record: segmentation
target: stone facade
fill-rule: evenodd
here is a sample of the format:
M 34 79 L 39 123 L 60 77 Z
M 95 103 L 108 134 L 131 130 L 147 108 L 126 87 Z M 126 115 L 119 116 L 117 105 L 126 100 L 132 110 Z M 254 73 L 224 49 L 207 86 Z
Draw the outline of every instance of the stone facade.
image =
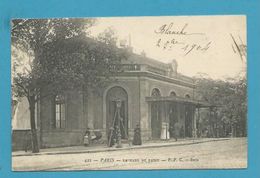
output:
M 191 78 L 184 76 L 177 72 L 178 63 L 174 60 L 170 63 L 163 63 L 145 56 L 131 53 L 127 60 L 123 60 L 119 66 L 124 70 L 116 75 L 114 80 L 104 87 L 99 89 L 99 93 L 89 90 L 85 90 L 64 91 L 63 96 L 49 96 L 41 98 L 37 105 L 37 128 L 39 140 L 41 148 L 79 145 L 83 145 L 83 137 L 87 129 L 102 133 L 101 143 L 108 142 L 108 133 L 109 129 L 113 124 L 114 117 L 117 110 L 117 101 L 120 100 L 122 105 L 120 111 L 122 122 L 121 134 L 123 140 L 133 140 L 134 130 L 137 124 L 140 125 L 142 141 L 153 139 L 168 139 L 173 136 L 167 130 L 177 122 L 184 128 L 184 137 L 196 136 L 196 118 L 194 117 L 195 109 L 200 102 L 194 100 L 194 93 L 195 85 Z M 42 94 L 44 97 L 47 91 L 42 90 Z M 84 38 L 80 42 L 84 44 Z
M 152 113 L 151 109 L 153 101 L 148 101 L 147 98 L 151 97 L 153 89 L 157 89 L 160 93 L 160 98 L 184 98 L 188 96 L 191 100 L 194 96 L 194 86 L 193 82 L 190 78 L 177 74 L 177 71 L 173 73 L 172 65 L 163 63 L 141 56 L 133 54 L 130 59 L 122 64 L 125 69 L 123 73 L 118 74 L 115 81 L 101 90 L 98 94 L 90 91 L 71 91 L 66 93 L 65 98 L 65 128 L 55 128 L 55 99 L 52 97 L 47 97 L 40 100 L 40 116 L 37 120 L 40 137 L 41 147 L 51 147 L 77 145 L 83 144 L 83 136 L 87 128 L 94 130 L 98 130 L 103 133 L 102 139 L 107 142 L 107 136 L 108 128 L 111 124 L 111 119 L 115 110 L 114 105 L 116 97 L 122 100 L 124 105 L 122 116 L 124 120 L 125 128 L 128 139 L 132 140 L 136 124 L 140 124 L 141 130 L 141 134 L 143 141 L 152 139 Z M 168 113 L 169 103 L 173 103 L 173 101 L 156 101 L 155 102 L 160 103 L 160 125 L 165 122 L 167 123 L 169 119 Z M 185 124 L 184 115 L 185 114 L 183 101 L 178 106 L 178 120 L 183 125 Z M 176 97 L 170 97 L 171 93 L 175 93 Z

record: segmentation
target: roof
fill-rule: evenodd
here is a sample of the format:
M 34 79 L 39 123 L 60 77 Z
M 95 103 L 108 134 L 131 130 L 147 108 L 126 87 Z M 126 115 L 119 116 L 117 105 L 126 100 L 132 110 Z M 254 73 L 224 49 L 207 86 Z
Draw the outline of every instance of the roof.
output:
M 146 57 L 147 56 L 138 55 L 140 54 L 131 53 L 129 57 L 126 61 L 122 61 L 122 63 L 127 64 L 140 64 L 151 65 L 151 66 L 165 69 L 169 67 L 169 64 L 164 63 L 154 59 Z
M 129 56 L 127 60 L 122 61 L 123 64 L 142 64 L 151 65 L 156 67 L 165 68 L 169 67 L 169 64 L 150 58 L 149 58 L 145 56 L 134 53 L 129 50 L 128 49 L 129 55 Z M 79 35 L 81 36 L 77 36 L 63 40 L 63 45 L 60 43 L 58 43 L 59 47 L 66 47 L 66 45 L 72 45 L 79 42 L 80 43 L 84 44 L 85 42 L 86 44 L 93 43 L 100 44 L 101 46 L 103 45 L 105 46 L 106 44 L 102 42 L 98 41 L 93 38 L 88 37 L 84 35 Z M 47 46 L 50 45 L 51 45 L 52 48 L 51 42 L 46 44 Z M 122 48 L 118 48 L 118 50 L 123 50 Z
M 164 73 L 167 73 L 169 69 L 170 71 L 171 69 L 171 64 L 162 62 L 155 59 L 150 58 L 143 55 L 141 55 L 134 53 L 129 50 L 128 56 L 126 60 L 122 60 L 121 63 L 124 64 L 137 64 L 150 66 L 153 68 L 158 69 Z M 83 37 L 82 35 L 80 36 L 73 37 L 71 38 L 65 39 L 63 44 L 59 43 L 58 42 L 59 47 L 65 47 L 65 49 L 67 45 L 73 46 L 75 49 L 80 47 L 80 45 L 88 44 L 92 43 L 95 44 L 99 44 L 102 46 L 106 46 L 106 44 L 84 35 Z M 192 78 L 189 77 L 181 74 L 180 73 L 176 73 L 178 74 L 173 78 L 180 80 L 188 82 L 193 82 Z M 122 48 L 118 48 L 118 50 L 123 50 Z M 76 45 L 75 43 L 80 43 Z

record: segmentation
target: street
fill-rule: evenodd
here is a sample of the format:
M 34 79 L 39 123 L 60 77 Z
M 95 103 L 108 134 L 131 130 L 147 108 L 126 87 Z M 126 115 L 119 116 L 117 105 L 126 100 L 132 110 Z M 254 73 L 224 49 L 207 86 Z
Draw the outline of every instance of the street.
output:
M 247 168 L 247 138 L 230 138 L 232 139 L 201 143 L 185 145 L 165 147 L 155 148 L 149 148 L 125 150 L 105 152 L 89 153 L 66 154 L 52 155 L 17 156 L 12 157 L 12 165 L 14 171 L 48 171 L 71 170 L 116 170 L 139 169 L 200 169 L 211 168 L 215 169 L 222 168 Z

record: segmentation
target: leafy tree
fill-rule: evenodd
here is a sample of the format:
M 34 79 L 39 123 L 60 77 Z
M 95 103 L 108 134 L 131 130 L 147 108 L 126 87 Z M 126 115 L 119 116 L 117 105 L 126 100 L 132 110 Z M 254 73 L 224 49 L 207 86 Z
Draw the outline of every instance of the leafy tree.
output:
M 232 132 L 233 136 L 246 136 L 247 128 L 247 93 L 246 95 L 247 90 L 246 79 L 243 75 L 242 77 L 238 77 L 234 79 L 218 80 L 213 80 L 209 78 L 196 78 L 197 86 L 197 91 L 201 99 L 202 99 L 210 103 L 213 107 L 210 108 L 210 112 L 204 114 L 204 118 L 201 124 L 206 125 L 210 128 L 212 136 L 227 136 L 228 132 Z
M 115 30 L 111 27 L 108 28 L 103 31 L 105 32 L 100 33 L 97 38 L 97 40 L 104 43 L 108 45 L 113 45 L 115 46 L 117 42 L 118 38 L 117 38 Z
M 19 71 L 17 63 L 13 62 L 15 70 L 12 82 L 12 87 L 14 95 L 20 97 L 26 96 L 29 103 L 32 138 L 32 152 L 39 152 L 35 121 L 35 105 L 38 100 L 46 96 L 57 94 L 66 90 L 86 88 L 97 88 L 109 80 L 110 75 L 118 71 L 113 68 L 111 64 L 117 64 L 125 55 L 124 50 L 118 50 L 116 46 L 96 41 L 86 36 L 90 27 L 94 25 L 95 20 L 91 19 L 19 19 L 13 20 L 12 37 L 12 43 L 13 49 L 26 52 L 31 59 L 27 64 L 26 70 Z M 17 60 L 14 54 L 11 59 L 14 61 Z M 112 37 L 107 35 L 106 38 Z

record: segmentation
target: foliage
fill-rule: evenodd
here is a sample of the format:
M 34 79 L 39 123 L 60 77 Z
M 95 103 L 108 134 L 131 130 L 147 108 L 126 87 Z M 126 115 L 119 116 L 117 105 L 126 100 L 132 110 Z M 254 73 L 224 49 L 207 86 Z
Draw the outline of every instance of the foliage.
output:
M 106 29 L 105 30 L 104 32 L 99 34 L 97 38 L 97 40 L 103 43 L 108 45 L 112 45 L 115 46 L 117 42 L 118 38 L 117 37 L 114 29 L 110 27 Z
M 247 136 L 247 127 L 247 90 L 246 77 L 238 77 L 235 79 L 217 80 L 213 80 L 209 78 L 196 78 L 197 85 L 197 89 L 198 97 L 203 100 L 208 102 L 212 105 L 211 112 L 204 114 L 204 119 L 201 124 L 208 125 L 212 132 L 211 134 L 214 136 L 218 135 L 225 136 L 231 132 L 235 136 Z
M 66 19 L 21 19 L 13 20 L 12 37 L 12 63 L 13 65 L 12 88 L 14 96 L 21 97 L 27 97 L 30 107 L 31 126 L 33 141 L 33 152 L 38 152 L 37 139 L 35 121 L 35 112 L 34 114 L 35 103 L 41 98 L 50 95 L 54 95 L 72 89 L 91 89 L 96 90 L 110 80 L 110 76 L 120 71 L 112 65 L 118 64 L 120 60 L 126 57 L 127 53 L 123 49 L 119 50 L 114 44 L 115 38 L 114 33 L 110 30 L 104 32 L 95 40 L 85 36 L 89 33 L 88 28 L 94 25 L 95 19 Z M 23 69 L 20 68 L 22 63 L 18 60 L 22 60 L 20 55 L 22 51 L 26 53 L 29 59 Z
M 87 33 L 86 29 L 93 25 L 95 21 L 92 19 L 70 19 L 64 18 L 66 19 L 16 19 L 12 21 L 13 26 L 11 34 L 12 34 L 12 52 L 15 47 L 19 52 L 24 51 L 31 59 L 29 63 L 29 67 L 25 67 L 27 72 L 22 72 L 17 70 L 13 77 L 13 83 L 16 88 L 16 94 L 19 96 L 24 96 L 28 97 L 32 94 L 37 95 L 39 94 L 39 86 L 47 84 L 44 80 L 43 74 L 47 72 L 41 64 L 39 59 L 44 53 L 44 46 L 49 43 L 52 43 L 83 34 Z M 13 64 L 17 63 L 18 59 L 13 56 L 12 57 Z
M 127 58 L 127 53 L 124 49 L 119 49 L 115 46 L 105 44 L 84 36 L 80 36 L 78 37 L 72 38 L 49 45 L 49 44 L 45 46 L 45 53 L 41 56 L 41 60 L 40 62 L 43 67 L 43 79 L 45 82 L 40 83 L 46 83 L 50 88 L 49 84 L 54 87 L 51 91 L 63 91 L 65 90 L 87 88 L 96 90 L 104 86 L 108 82 L 110 82 L 111 78 L 115 73 L 120 72 L 119 68 L 113 68 L 112 66 L 119 64 L 121 60 Z

